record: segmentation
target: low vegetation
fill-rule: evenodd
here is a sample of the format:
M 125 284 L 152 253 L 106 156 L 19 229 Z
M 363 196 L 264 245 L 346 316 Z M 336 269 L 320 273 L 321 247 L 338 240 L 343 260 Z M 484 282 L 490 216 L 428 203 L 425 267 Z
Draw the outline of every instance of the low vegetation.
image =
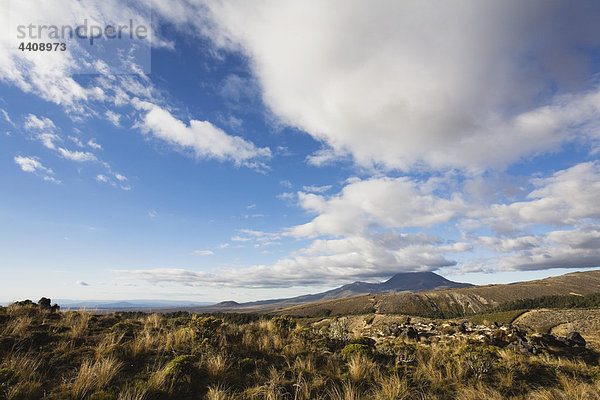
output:
M 600 370 L 597 353 L 587 350 L 571 355 L 558 355 L 546 350 L 525 354 L 510 348 L 460 339 L 426 343 L 404 337 L 369 338 L 356 336 L 342 320 L 333 318 L 319 323 L 282 316 L 272 318 L 258 315 L 231 315 L 207 316 L 184 313 L 167 314 L 118 313 L 107 315 L 94 315 L 84 311 L 59 311 L 28 303 L 0 308 L 0 399 L 52 399 L 129 400 L 192 399 L 224 400 L 241 399 L 320 399 L 337 400 L 360 399 L 384 400 L 413 399 L 600 399 Z M 445 330 L 459 328 L 441 325 Z
M 565 295 L 544 296 L 530 299 L 521 299 L 500 304 L 496 309 L 498 311 L 506 311 L 526 309 L 537 309 L 541 308 L 560 309 L 585 308 L 596 308 L 600 307 L 600 293 L 592 293 L 594 294 L 582 295 L 575 294 Z

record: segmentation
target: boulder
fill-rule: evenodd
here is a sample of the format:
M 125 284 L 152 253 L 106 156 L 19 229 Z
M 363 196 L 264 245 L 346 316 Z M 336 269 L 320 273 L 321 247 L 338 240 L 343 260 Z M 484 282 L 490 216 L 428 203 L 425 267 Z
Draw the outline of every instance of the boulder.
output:
M 38 301 L 38 305 L 40 309 L 45 310 L 50 310 L 51 308 L 51 299 L 44 297 L 43 297 Z
M 585 339 L 577 332 L 569 332 L 566 337 L 567 343 L 571 346 L 581 347 L 585 347 L 587 343 Z

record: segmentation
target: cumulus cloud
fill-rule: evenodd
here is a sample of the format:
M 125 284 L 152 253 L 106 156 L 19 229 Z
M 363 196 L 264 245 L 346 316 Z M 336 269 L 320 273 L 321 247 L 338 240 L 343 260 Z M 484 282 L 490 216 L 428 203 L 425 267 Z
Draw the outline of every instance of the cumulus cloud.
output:
M 492 3 L 473 0 L 459 3 L 378 1 L 366 7 L 362 1 L 308 1 L 299 3 L 265 0 L 256 2 L 206 2 L 210 23 L 197 19 L 197 26 L 223 48 L 245 53 L 262 88 L 263 99 L 280 121 L 303 130 L 324 143 L 324 149 L 309 158 L 310 163 L 320 165 L 349 152 L 359 164 L 407 169 L 421 163 L 436 168 L 456 167 L 471 170 L 502 168 L 521 157 L 553 150 L 566 141 L 598 136 L 600 115 L 598 87 L 589 89 L 589 83 L 593 78 L 594 50 L 600 43 L 600 27 L 591 16 L 600 13 L 600 4 L 590 1 L 575 7 L 564 1 L 549 3 L 541 1 L 524 3 L 515 0 Z M 576 138 L 570 133 L 573 126 L 581 128 Z
M 539 244 L 533 248 L 503 257 L 497 261 L 499 269 L 512 270 L 532 270 L 552 268 L 581 268 L 600 267 L 600 226 L 595 225 L 591 226 L 579 227 L 572 230 L 557 230 L 541 236 Z
M 355 181 L 345 186 L 340 193 L 329 197 L 312 193 L 298 192 L 298 204 L 307 211 L 318 214 L 311 222 L 288 229 L 290 235 L 300 237 L 313 237 L 319 235 L 342 235 L 355 234 L 375 226 L 387 228 L 426 227 L 446 222 L 465 210 L 465 204 L 459 195 L 452 195 L 446 198 L 438 197 L 427 182 L 417 182 L 404 177 L 396 178 L 383 177 Z
M 548 224 L 560 226 L 574 225 L 585 219 L 600 217 L 600 162 L 587 162 L 578 164 L 570 168 L 556 172 L 551 177 L 534 179 L 535 189 L 530 192 L 524 201 L 518 201 L 508 204 L 495 204 L 479 207 L 466 215 L 473 219 L 467 220 L 466 226 L 487 226 L 496 231 L 506 233 L 537 224 Z
M 210 158 L 222 161 L 231 160 L 236 164 L 259 168 L 266 167 L 264 161 L 272 156 L 269 147 L 259 148 L 252 143 L 240 137 L 229 135 L 207 121 L 191 120 L 188 125 L 174 117 L 170 112 L 156 105 L 146 102 L 138 101 L 133 104 L 145 113 L 139 126 L 143 131 L 180 148 L 192 150 L 198 158 Z
M 456 251 L 450 248 L 442 248 L 420 243 L 424 240 L 408 238 L 401 235 L 397 237 L 379 238 L 374 240 L 388 241 L 389 249 L 383 249 L 370 239 L 352 239 L 355 243 L 330 243 L 326 254 L 322 254 L 322 249 L 316 249 L 317 245 L 296 256 L 280 260 L 271 265 L 262 265 L 233 269 L 226 269 L 210 272 L 203 272 L 180 269 L 165 268 L 146 270 L 121 270 L 115 271 L 122 279 L 147 281 L 153 283 L 168 282 L 196 286 L 221 286 L 267 288 L 303 285 L 314 285 L 319 286 L 346 283 L 350 280 L 389 276 L 400 271 L 423 271 L 455 265 L 454 261 L 448 260 L 441 255 L 445 251 Z
M 261 287 L 286 287 L 302 285 L 333 285 L 359 279 L 385 278 L 402 271 L 430 271 L 448 268 L 464 271 L 523 270 L 558 268 L 579 268 L 600 266 L 600 228 L 598 224 L 600 197 L 600 171 L 598 163 L 589 162 L 578 164 L 545 177 L 532 178 L 523 194 L 513 201 L 501 196 L 505 201 L 488 204 L 461 194 L 468 183 L 453 175 L 426 179 L 381 177 L 349 180 L 339 193 L 332 195 L 298 192 L 298 206 L 315 215 L 311 221 L 275 233 L 241 228 L 231 241 L 260 246 L 287 238 L 312 239 L 309 244 L 272 264 L 202 272 L 176 269 L 121 271 L 123 278 L 197 285 L 215 285 Z M 449 229 L 459 240 L 448 240 Z M 497 235 L 489 236 L 490 231 L 497 231 Z

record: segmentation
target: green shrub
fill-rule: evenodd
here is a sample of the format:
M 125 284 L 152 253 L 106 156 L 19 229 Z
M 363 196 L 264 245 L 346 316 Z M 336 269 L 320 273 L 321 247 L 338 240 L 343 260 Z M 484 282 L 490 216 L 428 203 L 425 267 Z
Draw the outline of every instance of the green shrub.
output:
M 290 317 L 284 316 L 278 316 L 271 319 L 271 322 L 277 331 L 281 334 L 286 335 L 292 330 L 296 327 L 296 321 Z
M 165 368 L 168 376 L 172 383 L 190 382 L 199 372 L 198 363 L 198 357 L 194 355 L 181 355 L 172 360 Z
M 372 348 L 366 345 L 357 343 L 352 343 L 354 344 L 349 344 L 344 347 L 341 351 L 341 355 L 345 357 L 346 357 L 357 354 L 369 355 L 372 351 Z

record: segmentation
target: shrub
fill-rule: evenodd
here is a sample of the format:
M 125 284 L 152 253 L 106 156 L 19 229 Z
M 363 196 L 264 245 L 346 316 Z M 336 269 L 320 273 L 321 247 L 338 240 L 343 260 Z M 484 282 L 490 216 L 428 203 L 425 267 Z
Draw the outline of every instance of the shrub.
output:
M 171 381 L 171 383 L 181 383 L 185 382 L 190 383 L 193 378 L 199 373 L 198 364 L 198 357 L 194 355 L 181 355 L 172 360 L 165 368 L 166 375 Z
M 342 356 L 346 357 L 351 356 L 357 354 L 367 355 L 371 354 L 372 350 L 372 348 L 368 346 L 363 344 L 354 343 L 352 344 L 346 345 L 341 351 Z
M 286 335 L 292 330 L 296 327 L 296 321 L 289 317 L 283 316 L 278 316 L 271 319 L 271 322 L 275 329 L 279 334 Z

